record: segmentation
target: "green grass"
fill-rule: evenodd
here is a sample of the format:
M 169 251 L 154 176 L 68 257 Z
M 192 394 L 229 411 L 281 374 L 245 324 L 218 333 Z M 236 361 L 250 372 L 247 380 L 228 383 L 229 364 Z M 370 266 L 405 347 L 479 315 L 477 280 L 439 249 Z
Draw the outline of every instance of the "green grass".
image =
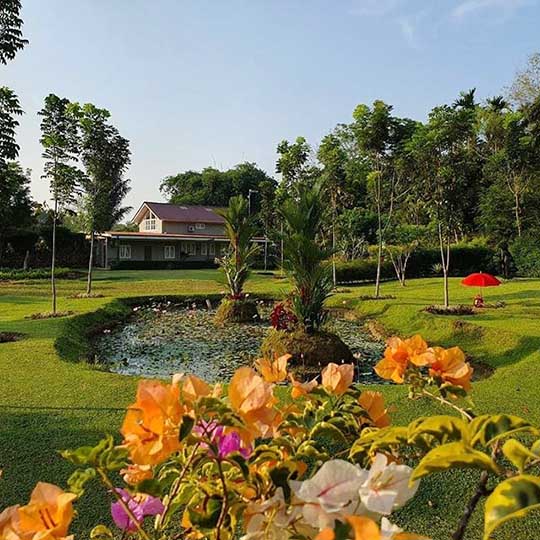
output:
M 137 379 L 94 370 L 86 364 L 61 361 L 54 347 L 55 338 L 61 334 L 68 319 L 27 320 L 27 316 L 50 309 L 48 281 L 0 282 L 0 331 L 24 333 L 23 341 L 0 344 L 0 468 L 5 469 L 0 484 L 0 507 L 26 500 L 34 482 L 41 480 L 64 484 L 72 468 L 57 455 L 57 450 L 95 442 L 106 432 L 117 433 L 125 407 L 133 398 Z M 358 296 L 371 293 L 371 286 L 351 287 L 331 299 L 331 305 L 353 307 L 367 317 L 374 318 L 403 336 L 418 332 L 433 343 L 462 346 L 470 355 L 496 368 L 495 375 L 474 384 L 474 400 L 478 410 L 484 412 L 513 412 L 540 424 L 540 402 L 538 398 L 540 349 L 540 280 L 516 280 L 485 292 L 487 301 L 504 301 L 508 306 L 470 317 L 447 317 L 430 315 L 420 311 L 428 304 L 440 302 L 441 279 L 412 280 L 404 289 L 396 283 L 383 283 L 383 293 L 395 295 L 396 299 L 358 302 Z M 104 298 L 68 299 L 70 295 L 84 290 L 83 280 L 59 280 L 59 310 L 72 310 L 75 315 L 92 312 L 109 304 L 116 298 L 151 295 L 204 294 L 218 293 L 224 289 L 216 270 L 122 271 L 96 273 L 95 289 Z M 474 490 L 476 473 L 458 473 L 439 475 L 424 481 L 415 501 L 401 512 L 399 518 L 410 530 L 429 534 L 436 539 L 448 538 L 459 517 L 468 494 Z M 424 401 L 408 401 L 402 387 L 386 386 L 382 390 L 395 407 L 394 420 L 402 424 L 417 416 L 441 410 Z M 77 505 L 80 511 L 73 528 L 80 533 L 107 516 L 104 493 L 94 489 Z M 283 294 L 287 287 L 285 281 L 255 274 L 249 284 L 249 291 Z M 532 518 L 522 524 L 504 527 L 499 537 L 527 540 L 539 529 Z M 459 286 L 459 279 L 451 280 L 451 300 L 455 303 L 468 303 L 476 291 Z M 481 516 L 477 511 L 469 539 L 480 538 Z M 455 319 L 466 321 L 471 325 L 455 325 Z

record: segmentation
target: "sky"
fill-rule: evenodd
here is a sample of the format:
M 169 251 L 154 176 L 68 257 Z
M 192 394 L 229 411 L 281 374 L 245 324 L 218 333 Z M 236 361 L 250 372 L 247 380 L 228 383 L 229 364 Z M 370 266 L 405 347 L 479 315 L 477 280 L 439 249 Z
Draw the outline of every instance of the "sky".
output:
M 254 162 L 274 175 L 277 143 L 303 135 L 314 147 L 337 123 L 348 122 L 356 105 L 381 99 L 393 105 L 395 114 L 423 120 L 434 105 L 452 102 L 461 91 L 476 87 L 479 98 L 501 94 L 532 52 L 540 51 L 540 0 L 39 0 L 23 0 L 24 35 L 31 43 L 6 67 L 0 65 L 0 85 L 10 86 L 18 95 L 25 113 L 18 131 L 21 165 L 32 170 L 32 194 L 40 203 L 49 199 L 48 184 L 43 178 L 38 111 L 49 92 L 82 103 L 91 102 L 112 112 L 111 120 L 131 144 L 132 162 L 128 175 L 132 189 L 125 202 L 137 208 L 143 200 L 163 201 L 158 185 L 165 176 L 211 166 L 225 169 L 244 161 Z

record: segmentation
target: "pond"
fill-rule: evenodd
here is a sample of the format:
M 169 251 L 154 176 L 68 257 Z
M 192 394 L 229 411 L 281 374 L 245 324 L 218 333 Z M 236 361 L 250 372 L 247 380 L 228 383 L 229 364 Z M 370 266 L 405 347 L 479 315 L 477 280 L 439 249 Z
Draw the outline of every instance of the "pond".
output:
M 261 306 L 262 322 L 216 327 L 213 322 L 214 310 L 194 304 L 184 305 L 167 302 L 134 307 L 132 315 L 124 324 L 110 330 L 105 330 L 94 342 L 97 361 L 112 371 L 120 374 L 156 378 L 167 378 L 175 373 L 192 373 L 209 382 L 228 381 L 237 368 L 251 364 L 258 354 L 261 343 L 270 327 L 268 321 L 269 307 Z M 371 339 L 359 322 L 342 318 L 331 318 L 326 329 L 339 335 L 358 359 L 357 372 L 358 381 L 366 383 L 382 382 L 373 372 L 373 366 L 382 356 L 384 345 Z

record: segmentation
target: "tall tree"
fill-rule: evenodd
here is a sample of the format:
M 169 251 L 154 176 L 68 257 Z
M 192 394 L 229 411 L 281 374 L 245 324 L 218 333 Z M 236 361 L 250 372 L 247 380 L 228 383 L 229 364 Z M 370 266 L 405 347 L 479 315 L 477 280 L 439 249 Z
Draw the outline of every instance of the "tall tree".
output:
M 17 117 L 23 114 L 17 97 L 12 90 L 6 87 L 0 87 L 0 169 L 6 166 L 8 161 L 17 159 L 19 152 L 19 146 L 16 141 L 16 129 L 19 125 Z
M 319 147 L 317 155 L 319 162 L 323 165 L 322 176 L 325 195 L 329 197 L 331 209 L 332 277 L 334 288 L 337 284 L 335 254 L 337 241 L 336 236 L 336 222 L 338 215 L 338 208 L 346 197 L 345 189 L 346 179 L 346 170 L 347 156 L 338 138 L 335 135 L 331 134 L 324 137 Z
M 280 191 L 288 196 L 295 196 L 301 184 L 309 183 L 312 176 L 312 169 L 309 162 L 311 152 L 311 148 L 304 137 L 299 137 L 292 143 L 286 140 L 281 141 L 278 145 L 277 152 L 279 156 L 276 165 L 276 172 L 281 174 L 282 178 L 279 188 Z
M 21 5 L 21 0 L 2 0 L 0 7 L 0 63 L 5 64 L 9 61 L 14 59 L 18 51 L 24 48 L 29 41 L 23 38 L 22 30 L 23 22 L 20 17 Z
M 76 115 L 79 120 L 80 132 L 80 157 L 85 169 L 85 175 L 81 177 L 81 185 L 83 192 L 83 201 L 90 240 L 90 249 L 86 295 L 90 295 L 92 291 L 92 284 L 94 253 L 94 242 L 96 234 L 111 228 L 122 219 L 130 208 L 122 206 L 125 196 L 130 191 L 129 180 L 123 177 L 130 163 L 130 156 L 129 141 L 121 136 L 116 127 L 109 123 L 110 114 L 107 110 L 98 108 L 91 104 L 87 104 L 76 108 Z
M 511 85 L 507 91 L 508 99 L 518 107 L 525 107 L 531 105 L 540 95 L 540 52 L 535 52 L 529 56 L 526 66 L 517 72 Z
M 449 293 L 448 282 L 450 262 L 450 245 L 463 218 L 464 196 L 469 181 L 471 162 L 471 153 L 474 145 L 475 107 L 468 99 L 456 101 L 452 106 L 446 105 L 436 107 L 431 111 L 427 124 L 418 127 L 406 146 L 407 156 L 413 168 L 412 173 L 416 181 L 414 185 L 416 197 L 425 202 L 430 216 L 437 229 L 443 274 L 444 298 L 444 306 L 449 307 Z
M 377 99 L 371 108 L 366 105 L 358 105 L 353 114 L 354 121 L 352 128 L 356 138 L 356 143 L 360 152 L 368 159 L 371 171 L 368 175 L 368 191 L 373 201 L 378 221 L 377 258 L 377 267 L 375 285 L 375 298 L 380 297 L 380 285 L 384 240 L 385 235 L 391 223 L 396 204 L 401 199 L 405 197 L 407 190 L 396 161 L 405 141 L 410 137 L 415 128 L 415 123 L 407 119 L 399 119 L 391 116 L 392 106 Z
M 74 200 L 75 187 L 81 178 L 81 171 L 77 168 L 78 144 L 77 118 L 73 113 L 73 106 L 67 98 L 61 98 L 51 93 L 45 100 L 44 108 L 38 113 L 42 118 L 41 123 L 41 131 L 42 135 L 40 141 L 44 149 L 42 155 L 45 160 L 43 177 L 49 180 L 51 193 L 53 198 L 53 213 L 51 271 L 52 312 L 56 315 L 57 307 L 57 298 L 55 272 L 56 254 L 56 230 L 59 213 L 65 206 Z

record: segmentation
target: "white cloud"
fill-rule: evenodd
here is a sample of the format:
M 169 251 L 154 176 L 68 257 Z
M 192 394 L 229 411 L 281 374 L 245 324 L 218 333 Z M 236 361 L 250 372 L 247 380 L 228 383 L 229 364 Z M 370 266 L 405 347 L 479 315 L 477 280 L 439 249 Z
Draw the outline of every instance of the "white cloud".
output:
M 531 0 L 462 0 L 452 11 L 452 17 L 460 19 L 476 12 L 486 10 L 496 10 L 508 13 L 527 5 L 531 4 Z

